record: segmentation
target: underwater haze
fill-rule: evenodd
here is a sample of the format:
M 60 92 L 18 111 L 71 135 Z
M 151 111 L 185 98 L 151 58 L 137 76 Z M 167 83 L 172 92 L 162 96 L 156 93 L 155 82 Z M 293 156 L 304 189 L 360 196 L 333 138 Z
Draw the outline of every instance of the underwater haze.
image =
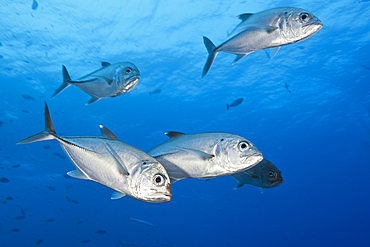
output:
M 0 5 L 0 139 L 0 246 L 273 246 L 367 246 L 370 227 L 369 195 L 370 151 L 370 0 L 347 0 L 278 1 L 266 0 L 228 1 L 214 0 L 187 1 L 113 0 L 97 1 L 77 0 L 1 0 Z M 251 141 L 282 173 L 284 183 L 261 193 L 259 187 L 247 185 L 235 190 L 237 182 L 231 175 L 210 179 L 185 179 L 172 184 L 172 201 L 163 203 L 148 203 L 127 197 L 117 200 L 110 200 L 112 190 L 98 183 L 69 177 L 66 173 L 76 168 L 55 140 L 16 146 L 16 142 L 44 130 L 44 100 L 48 104 L 56 132 L 60 136 L 101 136 L 99 124 L 109 128 L 121 141 L 146 151 L 167 140 L 165 132 L 176 131 L 185 133 L 224 132 L 240 135 Z M 233 65 L 235 54 L 220 52 L 203 80 L 202 73 L 208 55 L 202 36 L 208 37 L 216 46 L 220 45 L 241 21 L 235 17 L 244 13 L 254 13 L 279 7 L 293 7 L 305 9 L 320 19 L 324 27 L 306 40 L 281 47 L 275 57 L 270 59 L 263 50 L 251 53 Z M 91 97 L 73 85 L 51 98 L 63 82 L 62 65 L 66 67 L 73 81 L 100 68 L 103 61 L 111 63 L 130 62 L 136 65 L 141 75 L 140 81 L 132 91 L 114 98 L 105 98 L 85 106 Z

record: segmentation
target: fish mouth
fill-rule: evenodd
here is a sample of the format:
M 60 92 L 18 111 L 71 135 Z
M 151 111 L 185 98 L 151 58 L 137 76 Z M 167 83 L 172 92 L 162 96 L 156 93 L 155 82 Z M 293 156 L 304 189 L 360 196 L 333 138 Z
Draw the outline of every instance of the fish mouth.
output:
M 278 180 L 271 183 L 270 188 L 276 187 L 283 183 L 283 179 L 279 180 Z
M 147 200 L 148 202 L 157 203 L 167 202 L 171 201 L 172 195 L 172 193 L 163 193 L 157 192 L 153 194 L 150 196 L 152 197 Z
M 253 167 L 259 163 L 263 160 L 263 155 L 261 154 L 254 154 L 254 155 L 243 157 L 243 158 L 242 162 L 244 166 L 245 164 L 243 171 Z

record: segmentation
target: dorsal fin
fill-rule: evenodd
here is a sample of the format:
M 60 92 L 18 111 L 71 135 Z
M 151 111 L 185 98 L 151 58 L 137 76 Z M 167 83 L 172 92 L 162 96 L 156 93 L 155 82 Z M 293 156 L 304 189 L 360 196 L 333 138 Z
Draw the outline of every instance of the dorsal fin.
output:
M 171 131 L 164 134 L 166 135 L 170 138 L 174 138 L 186 135 L 186 134 L 179 132 L 178 132 Z
M 110 140 L 118 140 L 118 139 L 110 130 L 105 127 L 101 125 L 99 125 L 102 135 L 102 137 Z
M 110 65 L 112 65 L 108 62 L 103 62 L 105 61 L 101 62 L 102 67 L 106 67 Z
M 237 17 L 237 18 L 242 20 L 243 21 L 244 21 L 249 18 L 249 17 L 253 15 L 254 14 L 248 13 L 244 13 L 246 14 L 242 14 L 238 16 Z

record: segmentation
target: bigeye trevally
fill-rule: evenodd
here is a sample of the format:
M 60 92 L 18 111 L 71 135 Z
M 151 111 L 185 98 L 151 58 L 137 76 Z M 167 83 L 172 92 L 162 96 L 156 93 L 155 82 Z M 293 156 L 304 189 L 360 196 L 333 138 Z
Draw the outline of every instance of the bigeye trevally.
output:
M 239 173 L 231 174 L 238 182 L 238 183 L 234 189 L 237 189 L 241 187 L 245 184 L 249 184 L 260 187 L 262 193 L 264 188 L 271 188 L 276 187 L 283 183 L 283 179 L 281 175 L 281 171 L 272 163 L 268 159 L 264 159 L 255 166 Z
M 170 177 L 172 183 L 181 179 L 190 178 L 210 178 L 228 175 L 245 170 L 254 166 L 263 159 L 263 155 L 255 145 L 248 140 L 240 136 L 227 133 L 209 133 L 191 134 L 187 135 L 179 132 L 169 132 L 165 134 L 171 139 L 155 147 L 147 153 L 151 155 L 163 165 Z
M 277 8 L 264 11 L 254 14 L 248 13 L 239 15 L 238 18 L 243 21 L 232 31 L 227 40 L 217 47 L 206 37 L 202 38 L 209 54 L 202 74 L 202 78 L 206 75 L 212 64 L 218 52 L 222 51 L 235 54 L 237 55 L 233 63 L 234 64 L 243 57 L 255 51 L 270 48 L 274 48 L 271 57 L 275 56 L 281 46 L 301 41 L 311 36 L 320 30 L 323 26 L 320 20 L 312 14 L 302 9 L 285 7 L 287 8 Z
M 115 97 L 125 93 L 129 92 L 135 88 L 138 83 L 140 79 L 140 73 L 137 67 L 132 63 L 128 62 L 124 62 L 113 64 L 106 62 L 101 62 L 102 68 L 99 69 L 87 75 L 82 77 L 77 80 L 71 80 L 68 72 L 65 66 L 63 64 L 63 83 L 56 91 L 51 97 L 53 97 L 59 93 L 63 90 L 71 85 L 75 85 L 83 91 L 91 96 L 91 99 L 85 104 L 90 104 L 97 101 L 102 98 Z
M 100 125 L 102 136 L 82 137 L 78 136 L 74 137 L 63 137 L 56 134 L 47 106 L 45 102 L 45 131 L 27 138 L 16 144 L 23 144 L 40 141 L 54 139 L 58 141 L 77 169 L 66 173 L 75 178 L 91 180 L 99 183 L 115 190 L 111 198 L 116 199 L 120 198 L 126 195 L 133 198 L 143 201 L 157 203 L 170 201 L 172 194 L 171 186 L 169 177 L 163 166 L 156 160 L 145 152 L 118 140 L 116 136 L 108 129 Z

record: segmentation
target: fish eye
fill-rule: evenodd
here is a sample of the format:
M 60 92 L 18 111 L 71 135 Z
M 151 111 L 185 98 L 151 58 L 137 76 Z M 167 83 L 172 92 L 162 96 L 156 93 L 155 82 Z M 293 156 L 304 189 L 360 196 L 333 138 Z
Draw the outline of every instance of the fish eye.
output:
M 163 186 L 165 182 L 165 179 L 163 175 L 161 174 L 156 174 L 155 176 L 154 174 L 153 181 L 156 186 Z
M 301 13 L 300 16 L 300 20 L 304 21 L 302 22 L 307 22 L 309 18 L 309 14 L 307 13 Z
M 239 143 L 239 147 L 240 151 L 244 151 L 248 150 L 249 146 L 249 144 L 247 142 L 243 141 Z
M 132 68 L 128 67 L 125 71 L 126 76 L 127 75 L 131 73 L 133 71 Z
M 276 176 L 276 173 L 272 170 L 270 170 L 269 173 L 269 177 L 272 178 Z

